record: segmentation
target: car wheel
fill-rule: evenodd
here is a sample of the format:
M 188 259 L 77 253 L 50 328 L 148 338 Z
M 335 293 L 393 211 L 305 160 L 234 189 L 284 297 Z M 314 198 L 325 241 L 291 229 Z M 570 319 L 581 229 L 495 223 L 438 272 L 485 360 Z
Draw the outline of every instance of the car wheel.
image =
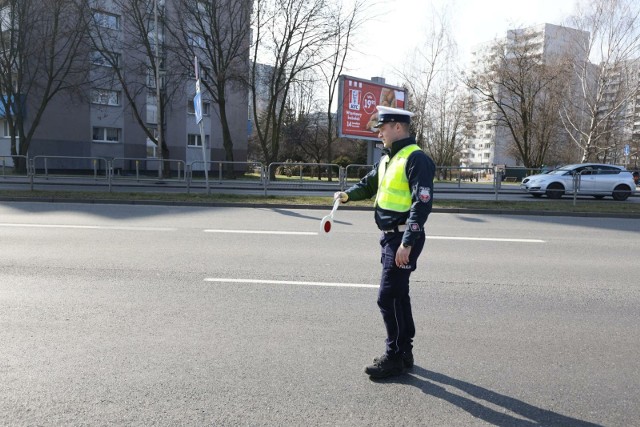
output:
M 565 190 L 563 185 L 559 183 L 553 183 L 549 185 L 548 186 L 546 192 L 547 197 L 551 199 L 560 199 L 564 194 Z
M 600 195 L 594 195 L 593 197 L 599 200 L 603 199 L 606 196 Z
M 630 195 L 631 193 L 631 189 L 627 186 L 622 184 L 617 186 L 616 186 L 612 194 L 613 199 L 617 201 L 623 201 L 627 199 Z

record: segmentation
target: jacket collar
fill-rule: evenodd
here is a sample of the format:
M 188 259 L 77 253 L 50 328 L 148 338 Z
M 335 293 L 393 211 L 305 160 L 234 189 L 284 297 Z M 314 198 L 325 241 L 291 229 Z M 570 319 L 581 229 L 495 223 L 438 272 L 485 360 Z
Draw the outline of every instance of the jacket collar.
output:
M 393 142 L 390 149 L 384 149 L 383 152 L 384 154 L 388 154 L 390 158 L 394 156 L 402 149 L 405 147 L 416 143 L 415 138 L 412 136 Z

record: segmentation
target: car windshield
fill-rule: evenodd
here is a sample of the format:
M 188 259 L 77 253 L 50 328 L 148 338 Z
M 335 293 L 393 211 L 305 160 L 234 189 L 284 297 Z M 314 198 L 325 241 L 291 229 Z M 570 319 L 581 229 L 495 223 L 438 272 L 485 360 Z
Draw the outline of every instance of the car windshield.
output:
M 565 174 L 565 173 L 574 169 L 574 167 L 565 166 L 548 172 L 547 174 L 552 175 L 560 175 Z

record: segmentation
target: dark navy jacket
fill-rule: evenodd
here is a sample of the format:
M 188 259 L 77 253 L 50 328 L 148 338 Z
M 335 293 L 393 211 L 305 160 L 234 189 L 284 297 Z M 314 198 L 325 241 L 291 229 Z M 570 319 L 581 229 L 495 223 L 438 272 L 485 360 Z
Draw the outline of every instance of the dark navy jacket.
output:
M 407 228 L 403 237 L 403 243 L 411 246 L 416 238 L 423 233 L 425 223 L 432 209 L 433 183 L 436 170 L 434 162 L 421 150 L 416 150 L 408 157 L 406 165 L 406 174 L 411 192 L 412 202 L 409 212 L 400 213 L 383 209 L 378 206 L 375 207 L 375 220 L 379 230 L 391 230 L 402 224 L 406 224 Z M 346 191 L 351 201 L 357 201 L 371 198 L 376 195 L 378 188 L 378 162 L 372 170 L 359 182 Z M 385 153 L 392 157 L 405 146 L 416 143 L 414 136 L 393 142 L 390 152 Z

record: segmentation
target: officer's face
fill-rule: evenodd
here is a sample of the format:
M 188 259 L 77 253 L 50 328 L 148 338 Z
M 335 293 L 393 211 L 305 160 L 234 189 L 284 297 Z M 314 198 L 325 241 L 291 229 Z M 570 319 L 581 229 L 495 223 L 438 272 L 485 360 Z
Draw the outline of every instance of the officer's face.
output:
M 401 132 L 400 134 L 401 127 L 398 123 L 390 122 L 381 124 L 383 125 L 378 128 L 378 136 L 382 141 L 385 148 L 390 148 L 395 141 L 401 139 Z

